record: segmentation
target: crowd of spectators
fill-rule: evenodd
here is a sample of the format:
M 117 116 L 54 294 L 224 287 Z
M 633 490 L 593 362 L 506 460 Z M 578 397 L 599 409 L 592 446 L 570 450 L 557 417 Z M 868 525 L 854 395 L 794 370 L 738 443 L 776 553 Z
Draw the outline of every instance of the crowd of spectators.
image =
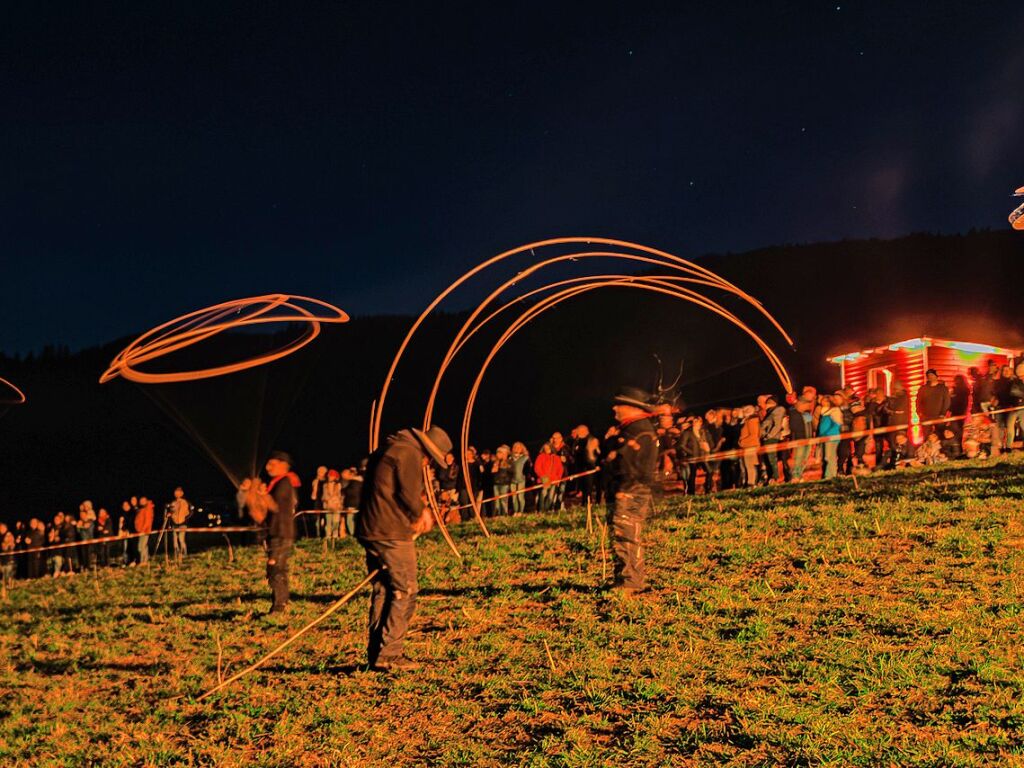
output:
M 893 381 L 891 391 L 870 388 L 863 398 L 849 385 L 827 395 L 808 385 L 784 398 L 766 393 L 747 405 L 688 413 L 666 403 L 650 405 L 659 443 L 658 474 L 663 488 L 690 494 L 871 472 L 997 455 L 1013 449 L 1024 428 L 1024 362 L 1014 368 L 993 363 L 966 376 L 957 375 L 949 386 L 930 369 L 913 403 L 900 381 Z M 564 436 L 556 431 L 532 455 L 524 441 L 500 445 L 494 450 L 469 447 L 466 458 L 467 474 L 453 452 L 432 474 L 433 491 L 447 523 L 472 518 L 471 494 L 487 517 L 564 509 L 567 503 L 598 504 L 605 500 L 612 478 L 608 466 L 617 427 L 610 428 L 601 439 L 581 423 Z M 156 516 L 153 501 L 141 495 L 124 501 L 115 517 L 84 500 L 76 513 L 59 512 L 48 522 L 36 518 L 10 526 L 0 521 L 0 573 L 6 585 L 15 578 L 60 577 L 93 567 L 146 565 Z M 354 535 L 366 462 L 340 471 L 321 465 L 311 482 L 304 513 L 312 513 L 316 535 L 334 539 Z M 179 487 L 161 515 L 178 557 L 186 552 L 185 528 L 193 509 Z M 36 552 L 47 546 L 80 544 Z M 247 488 L 239 489 L 240 509 Z
M 134 496 L 123 502 L 115 517 L 102 507 L 97 510 L 89 499 L 80 503 L 77 513 L 58 511 L 48 522 L 34 516 L 28 522 L 18 521 L 10 525 L 0 521 L 0 573 L 6 586 L 16 578 L 62 577 L 98 567 L 147 565 L 150 557 L 156 512 L 154 502 L 146 496 Z M 170 533 L 169 543 L 178 557 L 185 554 L 184 527 L 193 509 L 179 487 L 164 509 L 163 516 Z
M 1015 369 L 992 362 L 982 370 L 972 369 L 969 376 L 957 375 L 948 386 L 930 369 L 913 402 L 901 382 L 893 380 L 891 391 L 870 388 L 863 398 L 849 385 L 826 395 L 809 385 L 783 399 L 769 393 L 746 405 L 688 413 L 670 404 L 651 405 L 659 441 L 659 479 L 666 490 L 677 489 L 690 494 L 857 474 L 971 458 L 994 456 L 1012 449 L 1024 427 L 1024 362 Z M 610 478 L 605 468 L 614 427 L 601 439 L 582 424 L 571 430 L 568 441 L 557 431 L 532 456 L 523 442 L 499 446 L 496 450 L 468 448 L 469 476 L 463 482 L 461 464 L 452 453 L 434 479 L 436 495 L 450 522 L 468 518 L 471 492 L 481 503 L 484 516 L 563 509 L 567 500 L 600 503 Z M 598 472 L 566 482 L 561 479 L 594 470 Z

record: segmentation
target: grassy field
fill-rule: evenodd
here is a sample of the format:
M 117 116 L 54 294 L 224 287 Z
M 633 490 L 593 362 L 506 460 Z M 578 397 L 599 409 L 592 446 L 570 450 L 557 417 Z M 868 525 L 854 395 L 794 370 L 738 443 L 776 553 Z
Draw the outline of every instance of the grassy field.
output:
M 408 651 L 426 667 L 403 677 L 363 671 L 365 594 L 284 654 L 213 699 L 197 704 L 193 698 L 217 682 L 218 644 L 227 675 L 278 643 L 362 578 L 361 550 L 352 540 L 327 553 L 317 541 L 302 542 L 293 566 L 294 611 L 285 621 L 272 620 L 258 551 L 210 551 L 177 566 L 163 565 L 17 585 L 0 611 L 0 765 L 362 766 L 975 765 L 1024 764 L 1024 580 L 1021 575 L 1023 461 L 1009 458 L 993 463 L 946 467 L 849 480 L 726 494 L 711 500 L 666 499 L 648 532 L 652 592 L 629 602 L 599 591 L 603 569 L 598 538 L 586 533 L 580 512 L 493 521 L 494 539 L 484 540 L 470 525 L 454 531 L 467 560 L 460 569 L 434 533 L 420 547 L 421 598 Z

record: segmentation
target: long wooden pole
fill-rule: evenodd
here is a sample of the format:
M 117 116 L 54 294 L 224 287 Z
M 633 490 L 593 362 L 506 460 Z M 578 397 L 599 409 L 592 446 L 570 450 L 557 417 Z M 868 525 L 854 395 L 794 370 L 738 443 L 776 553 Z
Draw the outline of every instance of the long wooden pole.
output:
M 270 659 L 277 655 L 292 644 L 308 631 L 322 622 L 344 605 L 364 587 L 368 585 L 380 571 L 380 569 L 374 569 L 355 587 L 334 603 L 322 613 L 254 663 L 222 682 L 199 697 L 196 701 L 201 701 L 223 689 L 232 683 L 262 666 Z

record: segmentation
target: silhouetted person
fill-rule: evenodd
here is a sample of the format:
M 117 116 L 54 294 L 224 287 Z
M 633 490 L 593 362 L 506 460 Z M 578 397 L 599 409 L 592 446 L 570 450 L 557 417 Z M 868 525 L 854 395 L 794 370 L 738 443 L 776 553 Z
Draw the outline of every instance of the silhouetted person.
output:
M 290 597 L 288 574 L 289 560 L 295 540 L 295 515 L 297 500 L 297 490 L 300 484 L 297 475 L 291 471 L 292 460 L 289 454 L 282 451 L 274 451 L 264 467 L 271 479 L 267 486 L 267 493 L 270 497 L 267 519 L 267 580 L 272 592 L 272 605 L 270 613 L 281 613 L 287 609 Z
M 404 655 L 404 639 L 415 610 L 418 589 L 415 537 L 430 530 L 433 524 L 432 512 L 424 504 L 423 474 L 431 459 L 441 467 L 452 446 L 447 433 L 435 426 L 426 431 L 407 429 L 389 437 L 384 445 L 371 455 L 364 479 L 360 511 L 357 517 L 356 536 L 365 550 L 368 574 L 377 571 L 373 579 L 368 628 L 367 660 L 371 668 L 380 671 L 417 669 L 420 665 Z

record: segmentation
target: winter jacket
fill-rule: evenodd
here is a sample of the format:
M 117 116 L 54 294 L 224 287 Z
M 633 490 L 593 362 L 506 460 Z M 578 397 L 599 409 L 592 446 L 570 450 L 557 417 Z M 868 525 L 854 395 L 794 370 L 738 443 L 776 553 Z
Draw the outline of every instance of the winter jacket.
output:
M 789 409 L 789 422 L 791 434 L 790 437 L 794 440 L 799 440 L 813 437 L 813 425 L 810 412 L 805 413 L 794 406 Z M 803 418 L 806 414 L 807 419 Z
M 386 444 L 371 455 L 366 472 L 355 535 L 364 541 L 412 541 L 414 537 L 413 524 L 421 518 L 424 509 L 422 460 L 424 455 L 419 443 L 411 431 L 404 430 L 388 438 Z
M 743 421 L 738 443 L 739 447 L 745 449 L 760 447 L 759 425 L 759 421 L 755 416 L 751 416 Z
M 922 385 L 918 391 L 916 399 L 916 409 L 919 417 L 923 420 L 939 419 L 945 416 L 950 407 L 950 395 L 945 383 L 939 382 L 934 385 Z
M 274 499 L 276 510 L 268 509 L 268 533 L 271 538 L 294 540 L 296 536 L 295 521 L 295 511 L 297 503 L 297 490 L 300 484 L 298 477 L 292 472 L 273 478 L 268 487 L 268 492 Z
M 343 495 L 343 505 L 346 510 L 356 510 L 359 508 L 362 494 L 363 484 L 363 476 L 356 475 L 345 482 L 342 489 Z
M 710 450 L 711 439 L 706 429 L 702 427 L 699 433 L 695 432 L 692 428 L 686 430 L 681 433 L 679 447 L 683 459 L 703 459 L 709 454 Z M 702 440 L 707 448 L 701 446 Z
M 534 462 L 534 471 L 536 475 L 541 481 L 556 482 L 564 476 L 564 465 L 558 455 L 553 453 L 545 453 L 541 452 L 536 458 Z
M 909 397 L 905 390 L 897 394 L 891 395 L 887 400 L 886 409 L 889 415 L 888 421 L 890 426 L 901 426 L 909 424 Z
M 134 529 L 136 533 L 145 534 L 152 532 L 154 520 L 154 508 L 151 501 L 145 506 L 140 508 L 136 511 L 134 519 Z
M 835 406 L 832 406 L 822 412 L 819 422 L 818 429 L 819 436 L 828 437 L 837 436 L 841 433 L 842 425 L 842 410 Z
M 647 417 L 620 426 L 617 442 L 615 464 L 615 473 L 617 492 L 630 493 L 650 488 L 654 483 L 658 454 L 658 443 L 653 423 Z
M 764 420 L 759 424 L 760 437 L 763 442 L 768 441 L 778 441 L 782 439 L 783 433 L 785 426 L 785 409 L 781 406 L 776 405 L 766 415 Z
M 512 470 L 511 463 L 507 458 L 503 461 L 496 460 L 493 464 L 493 481 L 495 486 L 506 486 L 512 483 Z

